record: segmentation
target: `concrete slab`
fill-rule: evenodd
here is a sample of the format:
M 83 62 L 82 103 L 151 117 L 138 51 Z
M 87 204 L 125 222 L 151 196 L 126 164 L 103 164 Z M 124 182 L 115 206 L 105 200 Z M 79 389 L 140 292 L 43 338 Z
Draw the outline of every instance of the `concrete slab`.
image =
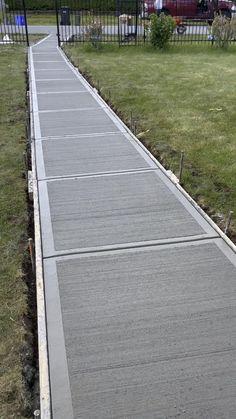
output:
M 36 80 L 37 93 L 57 92 L 62 92 L 67 91 L 65 92 L 82 91 L 86 91 L 86 89 L 84 85 L 77 79 L 70 79 L 68 80 L 63 80 L 57 81 L 59 80 L 39 81 Z
M 44 95 L 38 95 L 38 106 L 39 110 L 53 110 L 72 109 L 97 108 L 101 107 L 101 103 L 100 103 L 94 99 L 90 92 L 62 92 L 58 93 Z M 77 88 L 78 90 L 78 85 Z
M 74 176 L 107 172 L 128 171 L 151 168 L 157 168 L 156 164 L 127 136 L 119 133 L 117 134 L 103 135 L 88 137 L 50 139 L 36 142 L 37 167 L 38 179 L 42 180 L 48 177 L 57 177 Z
M 125 251 L 108 252 L 44 260 L 44 267 L 48 321 L 49 355 L 51 376 L 53 417 L 64 419 L 66 409 L 73 408 L 73 418 L 109 419 L 113 418 L 158 419 L 175 417 L 192 419 L 207 418 L 221 419 L 225 418 L 234 419 L 236 414 L 235 392 L 236 388 L 236 322 L 236 281 L 235 277 L 236 257 L 220 238 L 199 243 L 172 245 Z M 56 310 L 59 300 L 61 312 Z M 69 391 L 69 397 L 64 397 Z M 58 386 L 61 390 L 58 395 Z
M 39 53 L 36 51 L 34 52 L 33 50 L 33 58 L 34 64 L 40 62 L 57 61 L 62 61 L 62 58 L 60 53 L 56 51 L 50 53 Z
M 40 113 L 40 121 L 41 131 L 42 137 L 55 136 L 60 136 L 77 135 L 101 133 L 117 132 L 119 129 L 119 125 L 115 125 L 115 124 L 111 119 L 104 111 L 103 109 L 91 110 L 72 110 L 63 112 L 45 113 Z
M 68 253 L 108 248 L 131 247 L 154 242 L 161 244 L 166 241 L 200 239 L 210 235 L 215 237 L 216 233 L 188 202 L 176 190 L 176 194 L 172 193 L 167 185 L 158 177 L 158 171 L 143 172 L 76 178 L 70 178 L 44 182 L 39 182 L 39 191 L 42 220 L 43 255 L 46 257 L 62 253 Z
M 46 41 L 38 45 L 33 47 L 33 52 L 36 53 L 38 52 L 49 53 L 53 52 L 52 53 L 56 51 L 56 46 L 57 44 L 56 39 L 54 42 L 50 42 Z
M 61 70 L 68 69 L 68 67 L 65 62 L 61 57 L 60 61 L 58 56 L 57 61 L 54 60 L 53 61 L 51 56 L 51 60 L 47 61 L 42 61 L 44 62 L 39 61 L 35 61 L 34 64 L 35 70 L 48 70 L 46 69 L 53 70 Z
M 38 80 L 43 79 L 50 80 L 77 79 L 76 75 L 67 67 L 64 68 L 66 69 L 60 70 L 35 70 L 35 79 Z M 60 85 L 60 83 L 58 83 L 58 88 Z

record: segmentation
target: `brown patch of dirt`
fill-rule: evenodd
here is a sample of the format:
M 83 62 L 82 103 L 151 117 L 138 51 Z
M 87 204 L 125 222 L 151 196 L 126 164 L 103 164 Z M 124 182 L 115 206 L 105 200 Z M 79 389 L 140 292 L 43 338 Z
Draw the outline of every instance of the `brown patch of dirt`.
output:
M 34 410 L 39 408 L 39 392 L 38 361 L 38 349 L 37 326 L 37 313 L 36 290 L 36 282 L 35 273 L 33 272 L 28 248 L 24 254 L 23 267 L 22 265 L 23 277 L 26 285 L 27 293 L 27 312 L 23 319 L 24 328 L 25 330 L 25 341 L 21 353 L 22 371 L 24 390 L 24 396 L 22 402 L 22 414 L 26 417 L 32 418 Z M 28 208 L 28 237 L 34 237 L 33 207 L 27 196 Z
M 24 256 L 22 268 L 23 276 L 26 285 L 27 311 L 23 319 L 23 321 L 25 332 L 25 339 L 21 353 L 23 388 L 24 393 L 22 399 L 22 416 L 32 419 L 34 410 L 39 409 L 39 377 L 38 354 L 37 312 L 36 287 L 36 281 L 35 272 L 33 271 L 28 247 L 24 237 L 22 241 L 22 248 L 24 245 Z M 24 139 L 25 147 L 25 171 L 31 170 L 31 148 L 28 140 L 30 135 L 29 126 L 29 106 L 27 94 L 26 95 L 25 105 L 26 117 L 26 131 Z M 34 213 L 33 202 L 29 201 L 27 179 L 25 179 L 25 193 L 27 205 L 28 224 L 27 227 L 27 238 L 34 238 Z M 28 72 L 25 72 L 26 88 L 26 92 L 29 89 Z M 26 178 L 24 171 L 22 175 Z M 23 142 L 23 137 L 19 140 Z

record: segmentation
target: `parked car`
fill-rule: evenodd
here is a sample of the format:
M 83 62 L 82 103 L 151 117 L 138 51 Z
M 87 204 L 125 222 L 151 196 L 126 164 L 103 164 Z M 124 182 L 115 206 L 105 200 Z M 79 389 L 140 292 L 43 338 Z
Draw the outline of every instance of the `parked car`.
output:
M 215 13 L 220 13 L 226 17 L 231 18 L 233 13 L 235 10 L 235 2 L 228 0 L 213 1 L 215 0 L 162 0 L 162 11 L 166 14 L 173 16 L 180 16 L 187 19 L 213 19 Z M 152 14 L 157 12 L 154 6 L 154 0 L 145 0 L 142 13 L 142 17 L 147 18 Z

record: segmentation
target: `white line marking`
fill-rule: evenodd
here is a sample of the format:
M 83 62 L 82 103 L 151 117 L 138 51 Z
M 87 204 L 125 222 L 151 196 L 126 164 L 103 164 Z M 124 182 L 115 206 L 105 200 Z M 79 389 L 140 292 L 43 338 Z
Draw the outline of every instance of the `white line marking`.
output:
M 79 108 L 63 109 L 46 110 L 39 110 L 38 113 L 50 113 L 65 112 L 82 111 L 91 111 L 103 109 L 102 107 L 98 107 L 94 108 L 95 107 L 91 107 L 89 108 Z
M 55 68 L 48 68 L 40 69 L 36 69 L 37 72 L 46 71 L 60 71 L 67 70 L 66 66 L 65 68 L 59 68 L 61 69 Z
M 46 173 L 45 176 L 40 176 L 38 180 L 40 181 L 47 180 L 45 181 L 57 180 L 76 179 L 85 178 L 83 177 L 89 178 L 100 177 L 108 175 L 123 174 L 137 173 L 142 172 L 142 173 L 147 172 L 158 170 L 160 170 L 159 168 L 149 167 L 139 167 L 141 168 L 112 171 L 98 172 L 80 173 L 76 173 L 68 175 L 62 175 L 46 176 Z M 36 144 L 38 143 L 40 142 L 36 142 Z
M 51 34 L 50 34 L 44 38 L 36 43 L 37 44 L 35 44 L 31 47 L 33 48 L 39 45 L 40 44 L 41 44 L 51 37 L 53 35 Z
M 53 51 L 55 52 L 50 52 L 50 54 L 46 52 L 34 52 L 33 50 L 33 56 L 36 55 L 51 55 L 49 56 L 53 55 L 57 55 L 58 56 L 59 55 L 58 52 Z
M 91 137 L 109 135 L 114 135 L 120 133 L 125 133 L 120 131 L 118 131 L 97 133 L 83 134 L 71 134 L 63 135 L 62 137 L 58 136 L 50 136 L 42 137 L 39 139 L 45 141 L 53 139 L 55 140 L 66 139 L 74 139 L 72 138 L 78 139 L 76 138 Z
M 34 60 L 36 64 L 37 63 L 63 63 L 63 61 L 61 60 L 52 60 L 48 61 L 44 60 Z
M 74 91 L 70 90 L 72 91 L 57 91 L 51 92 L 53 91 L 43 92 L 38 92 L 37 95 L 41 95 L 54 94 L 67 94 L 84 93 L 90 93 L 86 90 L 72 90 Z
M 85 247 L 54 251 L 54 248 L 45 253 L 45 257 L 44 260 L 54 258 L 60 258 L 73 255 L 76 256 L 85 254 L 94 253 L 97 255 L 102 252 L 114 251 L 122 251 L 126 250 L 135 251 L 135 249 L 149 247 L 157 246 L 161 248 L 164 246 L 176 246 L 178 245 L 183 246 L 184 244 L 189 245 L 194 243 L 199 244 L 203 242 L 208 242 L 208 240 L 217 240 L 219 236 L 212 235 L 203 234 L 199 235 L 191 236 L 186 236 L 178 238 L 163 239 L 157 240 L 150 240 L 135 242 L 119 243 L 115 245 L 108 245 L 93 247 Z
M 71 80 L 78 81 L 74 78 L 55 78 L 51 79 L 36 79 L 36 81 L 43 81 L 48 82 L 48 81 L 52 82 L 57 81 L 73 81 Z

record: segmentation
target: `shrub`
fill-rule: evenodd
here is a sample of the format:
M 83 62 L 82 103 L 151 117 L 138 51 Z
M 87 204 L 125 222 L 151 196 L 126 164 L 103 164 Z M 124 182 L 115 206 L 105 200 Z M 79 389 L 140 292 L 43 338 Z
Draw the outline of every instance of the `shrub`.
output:
M 227 48 L 231 40 L 235 37 L 236 37 L 236 27 L 235 18 L 231 19 L 228 18 L 223 15 L 219 15 L 214 18 L 213 24 L 212 22 L 212 36 L 215 43 L 218 47 L 223 48 Z
M 102 25 L 100 20 L 95 19 L 92 17 L 91 17 L 86 25 L 84 29 L 84 33 L 85 39 L 91 43 L 93 47 L 98 48 L 102 39 Z
M 163 13 L 161 13 L 160 16 L 155 15 L 151 15 L 150 26 L 150 41 L 153 46 L 161 49 L 167 46 L 168 43 L 173 33 L 176 26 L 176 24 L 174 20 L 171 16 L 166 15 Z
M 231 19 L 231 23 L 232 35 L 232 39 L 235 40 L 236 40 L 236 15 L 235 17 Z

